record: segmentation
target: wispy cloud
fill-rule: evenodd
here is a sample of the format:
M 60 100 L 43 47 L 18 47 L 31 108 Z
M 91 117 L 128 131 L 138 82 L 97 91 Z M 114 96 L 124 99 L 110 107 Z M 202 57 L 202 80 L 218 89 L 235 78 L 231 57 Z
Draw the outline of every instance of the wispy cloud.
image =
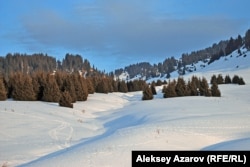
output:
M 92 50 L 102 56 L 104 52 L 106 57 L 112 57 L 116 56 L 115 60 L 125 56 L 132 56 L 139 59 L 143 56 L 147 62 L 157 56 L 162 59 L 168 56 L 177 56 L 173 54 L 178 54 L 211 44 L 211 41 L 222 39 L 235 33 L 235 32 L 244 21 L 214 15 L 210 16 L 191 16 L 184 19 L 165 14 L 169 11 L 156 10 L 155 6 L 160 5 L 149 1 L 119 1 L 109 0 L 105 1 L 95 0 L 97 1 L 86 3 L 76 3 L 69 11 L 66 15 L 60 11 L 51 9 L 43 8 L 39 9 L 36 14 L 22 16 L 22 24 L 25 31 L 26 37 L 31 43 L 30 45 L 40 45 L 48 47 L 46 48 L 60 47 L 71 50 L 75 50 L 81 52 L 88 50 Z

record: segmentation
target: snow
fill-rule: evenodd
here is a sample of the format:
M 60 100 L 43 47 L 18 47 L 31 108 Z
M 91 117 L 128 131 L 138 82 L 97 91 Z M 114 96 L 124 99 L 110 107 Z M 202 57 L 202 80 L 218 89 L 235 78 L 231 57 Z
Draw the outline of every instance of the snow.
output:
M 205 76 L 209 80 L 212 74 L 232 75 L 236 74 L 244 78 L 246 85 L 241 86 L 232 84 L 219 86 L 222 93 L 222 97 L 187 97 L 162 99 L 161 87 L 157 87 L 158 93 L 152 101 L 141 101 L 142 92 L 100 94 L 96 93 L 88 96 L 88 101 L 84 102 L 77 102 L 72 109 L 60 107 L 56 103 L 34 102 L 25 102 L 8 100 L 0 102 L 0 115 L 1 119 L 0 126 L 0 166 L 33 166 L 31 167 L 48 166 L 131 166 L 131 150 L 250 150 L 250 108 L 249 104 L 250 100 L 249 92 L 250 88 L 250 57 L 249 52 L 246 57 L 237 57 L 236 53 L 226 61 L 222 59 L 206 67 L 184 76 L 185 80 L 189 78 L 193 75 L 200 76 Z

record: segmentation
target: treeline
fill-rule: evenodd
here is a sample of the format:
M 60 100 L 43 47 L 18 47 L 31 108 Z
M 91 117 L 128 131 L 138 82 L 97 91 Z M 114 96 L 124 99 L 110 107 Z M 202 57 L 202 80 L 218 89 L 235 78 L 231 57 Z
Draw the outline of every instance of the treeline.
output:
M 155 86 L 160 86 L 164 84 L 162 91 L 164 99 L 165 98 L 179 97 L 186 96 L 193 96 L 220 97 L 221 93 L 218 87 L 219 84 L 232 84 L 245 85 L 245 82 L 243 78 L 238 76 L 239 75 L 234 75 L 232 79 L 229 75 L 226 75 L 225 78 L 220 74 L 216 75 L 213 75 L 210 80 L 210 82 L 211 86 L 209 88 L 208 82 L 205 77 L 199 78 L 195 76 L 192 76 L 191 80 L 186 81 L 181 77 L 179 77 L 176 82 L 176 80 L 170 81 L 170 79 L 168 83 L 164 82 L 161 82 L 159 79 L 156 83 L 154 82 L 153 82 L 148 86 L 144 88 L 143 93 L 142 100 L 151 100 L 155 97 L 154 96 L 152 96 L 157 94 Z
M 214 75 L 212 76 L 210 82 L 211 84 L 215 82 L 215 83 L 220 84 L 232 84 L 245 85 L 245 82 L 243 78 L 238 76 L 239 75 L 234 75 L 232 79 L 231 78 L 229 75 L 226 75 L 225 78 L 220 74 L 216 75 L 218 76 Z
M 100 71 L 98 69 L 93 66 L 91 66 L 90 62 L 86 59 L 83 60 L 82 56 L 77 54 L 76 55 L 70 54 L 66 54 L 62 61 L 58 60 L 55 58 L 46 54 L 41 53 L 28 55 L 28 54 L 15 53 L 13 54 L 9 53 L 4 57 L 0 57 L 0 74 L 5 75 L 3 76 L 8 76 L 12 73 L 19 72 L 30 74 L 40 71 L 46 72 L 59 71 L 71 73 L 78 71 L 80 71 L 86 74 L 87 75 L 102 75 L 105 73 Z
M 151 65 L 151 64 L 146 62 L 140 63 L 135 64 L 127 66 L 127 67 L 115 70 L 115 75 L 120 75 L 123 71 L 127 71 L 129 74 L 131 79 L 132 78 L 139 74 L 148 78 L 159 76 L 162 77 L 166 74 L 167 78 L 171 78 L 170 73 L 176 70 L 178 70 L 178 71 L 180 75 L 184 75 L 185 73 L 185 66 L 194 64 L 198 62 L 199 61 L 210 64 L 224 56 L 230 55 L 233 51 L 238 50 L 239 54 L 243 54 L 240 49 L 241 47 L 245 47 L 246 49 L 250 50 L 250 28 L 245 34 L 244 38 L 240 35 L 236 38 L 231 37 L 231 38 L 227 40 L 223 40 L 218 43 L 216 43 L 211 46 L 204 49 L 203 49 L 189 53 L 184 53 L 182 54 L 180 59 L 177 59 L 173 57 L 169 58 L 167 58 L 162 62 L 155 64 Z
M 127 83 L 124 81 L 115 80 L 111 77 L 105 76 L 98 76 L 84 77 L 78 72 L 71 73 L 63 72 L 48 73 L 44 72 L 35 72 L 30 75 L 22 72 L 18 72 L 12 74 L 7 77 L 1 75 L 0 80 L 0 100 L 5 100 L 8 98 L 13 98 L 14 100 L 25 101 L 38 101 L 53 102 L 58 103 L 62 106 L 73 107 L 73 103 L 77 101 L 87 101 L 88 94 L 99 93 L 124 92 L 137 91 L 142 90 L 147 85 L 145 81 L 139 80 L 131 81 Z

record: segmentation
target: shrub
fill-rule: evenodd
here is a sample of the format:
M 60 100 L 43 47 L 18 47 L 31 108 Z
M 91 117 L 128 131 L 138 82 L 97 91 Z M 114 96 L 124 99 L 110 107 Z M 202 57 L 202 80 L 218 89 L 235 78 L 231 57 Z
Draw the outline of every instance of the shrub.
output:
M 142 100 L 152 100 L 153 98 L 153 94 L 150 87 L 146 86 L 148 87 L 145 87 L 144 91 L 143 89 L 143 95 Z

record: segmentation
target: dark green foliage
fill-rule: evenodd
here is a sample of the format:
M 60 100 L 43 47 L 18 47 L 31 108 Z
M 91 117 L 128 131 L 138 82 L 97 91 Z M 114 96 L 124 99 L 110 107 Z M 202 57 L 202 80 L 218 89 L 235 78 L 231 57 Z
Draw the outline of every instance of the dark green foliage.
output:
M 226 75 L 225 78 L 225 84 L 231 84 L 232 82 L 232 81 L 229 75 Z
M 201 97 L 202 96 L 211 96 L 209 89 L 209 86 L 207 81 L 205 77 L 204 76 L 200 82 L 200 86 L 199 89 Z
M 240 85 L 245 85 L 245 82 L 242 77 L 240 77 L 238 83 Z
M 249 51 L 250 49 L 250 29 L 248 30 L 247 31 L 245 35 L 245 46 Z
M 127 93 L 128 92 L 128 88 L 126 83 L 124 82 L 126 81 L 120 81 L 118 84 L 118 91 L 120 92 Z
M 220 74 L 218 75 L 216 81 L 217 79 L 216 83 L 217 81 L 217 84 L 224 84 L 224 80 L 222 75 Z
M 184 80 L 184 79 L 179 77 L 177 81 L 177 83 L 175 87 L 175 89 L 177 96 L 185 96 L 186 94 L 186 84 Z
M 220 97 L 221 95 L 221 93 L 219 89 L 218 90 L 218 86 L 216 82 L 214 82 L 211 87 L 211 95 L 215 97 Z
M 3 101 L 7 99 L 7 92 L 4 84 L 4 80 L 3 77 L 0 76 L 0 101 Z
M 210 84 L 214 84 L 212 83 L 217 82 L 217 78 L 216 75 L 212 75 L 210 82 Z
M 143 95 L 142 100 L 152 100 L 153 98 L 153 94 L 150 87 L 146 86 L 148 87 L 145 87 L 144 91 L 143 89 Z
M 74 85 L 76 96 L 77 101 L 86 101 L 88 96 L 88 92 L 87 83 L 85 79 L 77 73 L 75 74 L 74 74 L 71 76 L 72 80 L 72 81 L 74 84 Z
M 162 86 L 162 84 L 163 84 L 161 80 L 157 80 L 156 85 L 157 86 Z
M 156 95 L 157 94 L 155 86 L 155 82 L 152 82 L 151 87 L 150 85 L 151 91 L 153 94 L 154 95 Z
M 62 94 L 61 98 L 59 102 L 59 106 L 73 108 L 72 99 L 69 92 L 68 91 L 64 91 Z
M 234 75 L 233 79 L 232 80 L 233 85 L 234 84 L 238 84 L 240 79 L 241 78 L 237 75 Z
M 48 74 L 46 78 L 46 83 L 44 88 L 42 100 L 48 102 L 56 102 L 58 103 L 61 97 L 61 93 L 58 86 L 56 81 L 55 76 Z
M 170 82 L 169 83 L 165 89 L 164 88 L 164 93 L 163 97 L 166 98 L 176 97 L 177 95 L 175 89 L 176 82 L 174 81 Z
M 36 100 L 36 96 L 34 91 L 33 89 L 32 80 L 30 76 L 25 74 L 20 73 L 16 73 L 10 77 L 10 82 L 12 89 L 12 97 L 14 100 L 27 101 L 32 101 Z
M 87 84 L 88 94 L 93 94 L 95 91 L 94 85 L 92 79 L 93 78 L 87 78 L 86 80 Z
M 109 93 L 108 80 L 104 78 L 102 78 L 101 81 L 100 80 L 96 88 L 96 92 L 99 93 L 107 93 L 105 94 Z

